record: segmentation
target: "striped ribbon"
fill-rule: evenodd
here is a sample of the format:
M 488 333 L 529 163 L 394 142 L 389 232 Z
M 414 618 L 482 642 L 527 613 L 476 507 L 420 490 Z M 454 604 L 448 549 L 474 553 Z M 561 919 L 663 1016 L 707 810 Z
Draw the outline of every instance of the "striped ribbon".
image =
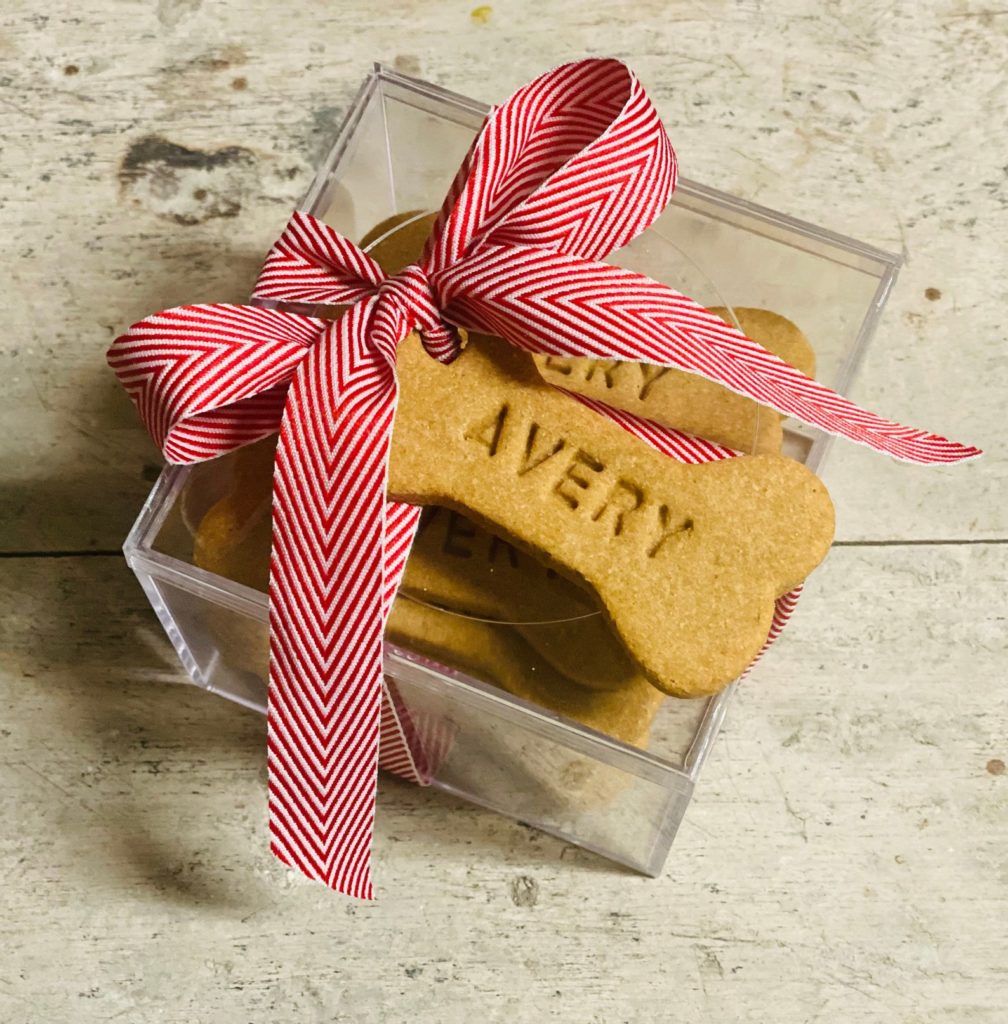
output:
M 491 114 L 462 164 L 419 262 L 391 278 L 352 242 L 310 216 L 297 212 L 268 256 L 254 294 L 260 299 L 351 305 L 336 322 L 250 306 L 202 305 L 173 308 L 143 319 L 115 341 L 108 358 L 167 459 L 176 463 L 208 459 L 280 430 L 275 471 L 270 595 L 269 802 L 272 849 L 281 860 L 343 892 L 371 899 L 371 853 L 381 706 L 383 629 L 417 525 L 418 509 L 386 500 L 387 461 L 397 395 L 396 346 L 415 329 L 431 357 L 450 363 L 459 350 L 458 326 L 503 337 L 525 350 L 565 356 L 638 360 L 697 373 L 814 426 L 914 463 L 956 462 L 980 453 L 930 433 L 897 425 L 859 408 L 786 364 L 693 301 L 662 284 L 599 261 L 646 229 L 665 207 L 675 184 L 676 162 L 663 125 L 634 75 L 618 60 L 586 60 L 555 68 L 524 87 Z

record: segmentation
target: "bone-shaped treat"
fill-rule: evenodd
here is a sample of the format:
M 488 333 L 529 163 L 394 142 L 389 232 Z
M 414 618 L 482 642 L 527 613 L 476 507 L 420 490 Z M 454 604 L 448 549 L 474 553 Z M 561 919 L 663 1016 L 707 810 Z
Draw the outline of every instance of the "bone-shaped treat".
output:
M 401 595 L 393 605 L 386 632 L 388 640 L 498 686 L 519 697 L 633 745 L 645 747 L 652 721 L 664 697 L 641 674 L 636 675 L 625 687 L 615 692 L 599 692 L 578 686 L 562 676 L 530 648 L 510 629 L 432 608 Z
M 389 494 L 403 501 L 454 507 L 492 531 L 499 530 L 552 567 L 595 592 L 616 633 L 658 689 L 682 697 L 715 692 L 743 672 L 767 638 L 776 598 L 794 588 L 824 557 L 833 535 L 833 507 L 823 485 L 808 469 L 782 456 L 759 455 L 694 466 L 679 464 L 543 382 L 530 357 L 501 340 L 473 335 L 459 358 L 448 367 L 429 358 L 414 335 L 400 345 L 401 391 L 390 461 Z
M 782 415 L 704 378 L 681 371 L 636 362 L 536 356 L 539 369 L 546 381 L 688 433 L 698 435 L 745 453 L 779 453 L 782 443 Z M 815 372 L 815 354 L 801 330 L 789 320 L 769 310 L 741 307 L 733 309 L 743 332 L 810 376 Z M 714 307 L 710 310 L 730 322 L 726 308 Z
M 640 672 L 599 613 L 596 599 L 506 540 L 487 531 L 455 511 L 430 506 L 425 512 L 407 563 L 402 589 L 406 594 L 457 612 L 513 625 L 531 647 L 556 670 L 574 682 L 593 689 L 614 690 L 628 683 Z

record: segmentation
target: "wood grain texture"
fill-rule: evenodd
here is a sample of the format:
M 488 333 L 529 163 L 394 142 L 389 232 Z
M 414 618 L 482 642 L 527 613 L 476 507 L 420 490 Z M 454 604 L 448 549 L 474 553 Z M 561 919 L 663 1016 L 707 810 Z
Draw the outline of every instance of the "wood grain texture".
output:
M 1004 966 L 1008 777 L 987 765 L 1008 758 L 1003 639 L 1008 550 L 1004 545 L 837 549 L 813 581 L 789 631 L 740 694 L 661 879 L 647 880 L 475 807 L 386 778 L 380 786 L 377 834 L 379 902 L 367 906 L 339 899 L 285 871 L 265 850 L 263 723 L 257 716 L 182 685 L 167 643 L 127 570 L 114 558 L 9 560 L 0 612 L 6 661 L 0 688 L 6 715 L 0 735 L 0 816 L 22 827 L 0 838 L 5 911 L 0 920 L 0 1017 L 11 1024 L 40 1020 L 406 1022 L 420 1010 L 439 1021 L 653 1021 L 673 1019 L 785 1022 L 1000 1021 L 1008 991 Z
M 1008 561 L 1003 427 L 1008 203 L 1005 167 L 1007 17 L 989 5 L 961 0 L 892 3 L 720 0 L 537 3 L 343 0 L 83 0 L 71 6 L 8 0 L 0 8 L 0 280 L 7 314 L 0 342 L 0 552 L 102 551 L 118 548 L 160 462 L 103 362 L 104 348 L 117 330 L 154 309 L 185 301 L 240 301 L 374 58 L 473 96 L 496 100 L 548 65 L 587 53 L 629 59 L 658 103 L 689 176 L 905 254 L 907 262 L 853 396 L 872 408 L 992 449 L 986 460 L 956 469 L 923 472 L 837 444 L 827 474 L 844 541 L 814 578 L 787 635 L 740 694 L 661 879 L 644 880 L 487 812 L 388 779 L 380 786 L 377 905 L 353 905 L 289 875 L 265 851 L 264 725 L 258 717 L 184 686 L 174 656 L 130 575 L 117 557 L 0 559 L 0 813 L 7 826 L 0 838 L 0 1017 L 4 1022 L 401 1021 L 663 1021 L 996 1023 L 1008 1003 L 1006 874 L 1008 718 L 1003 686 Z

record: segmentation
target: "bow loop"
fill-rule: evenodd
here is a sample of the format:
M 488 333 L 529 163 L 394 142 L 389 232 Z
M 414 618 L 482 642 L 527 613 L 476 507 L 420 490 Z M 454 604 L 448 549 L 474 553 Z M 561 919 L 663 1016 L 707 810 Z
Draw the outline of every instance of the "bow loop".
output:
M 634 74 L 620 60 L 582 60 L 553 69 L 517 91 L 504 105 L 493 109 L 456 176 L 423 254 L 423 262 L 437 271 L 447 268 L 486 245 L 523 246 L 598 260 L 644 231 L 664 209 L 674 189 L 678 165 L 663 122 Z
M 175 307 L 138 321 L 116 340 L 108 354 L 108 361 L 135 404 L 146 427 L 170 463 L 183 464 L 210 459 L 260 439 L 276 431 L 294 372 L 326 328 L 323 320 L 282 311 L 222 304 Z
M 386 279 L 386 275 L 376 261 L 331 226 L 302 211 L 295 211 L 282 234 L 268 254 L 253 291 L 253 299 L 335 305 L 351 304 L 371 296 Z

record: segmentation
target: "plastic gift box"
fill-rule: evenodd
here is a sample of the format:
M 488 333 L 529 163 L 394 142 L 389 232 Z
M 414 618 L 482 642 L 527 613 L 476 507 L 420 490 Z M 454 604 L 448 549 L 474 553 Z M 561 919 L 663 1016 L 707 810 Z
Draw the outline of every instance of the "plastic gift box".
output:
M 711 698 L 662 701 L 645 748 L 625 743 L 514 696 L 468 668 L 386 642 L 386 674 L 426 750 L 432 785 L 648 874 L 660 873 L 737 683 Z M 894 281 L 899 262 L 896 256 L 686 180 L 680 180 L 671 204 L 647 233 L 610 258 L 685 292 L 706 305 L 763 307 L 784 315 L 800 326 L 816 351 L 818 379 L 841 394 L 846 393 Z M 194 685 L 264 712 L 266 703 L 267 595 L 193 565 L 193 535 L 202 515 L 232 486 L 233 455 L 200 466 L 164 469 L 126 542 L 125 552 Z M 356 240 L 393 214 L 437 209 L 488 108 L 483 104 L 377 66 L 364 83 L 301 207 Z M 828 436 L 786 420 L 784 452 L 819 470 L 828 451 Z

